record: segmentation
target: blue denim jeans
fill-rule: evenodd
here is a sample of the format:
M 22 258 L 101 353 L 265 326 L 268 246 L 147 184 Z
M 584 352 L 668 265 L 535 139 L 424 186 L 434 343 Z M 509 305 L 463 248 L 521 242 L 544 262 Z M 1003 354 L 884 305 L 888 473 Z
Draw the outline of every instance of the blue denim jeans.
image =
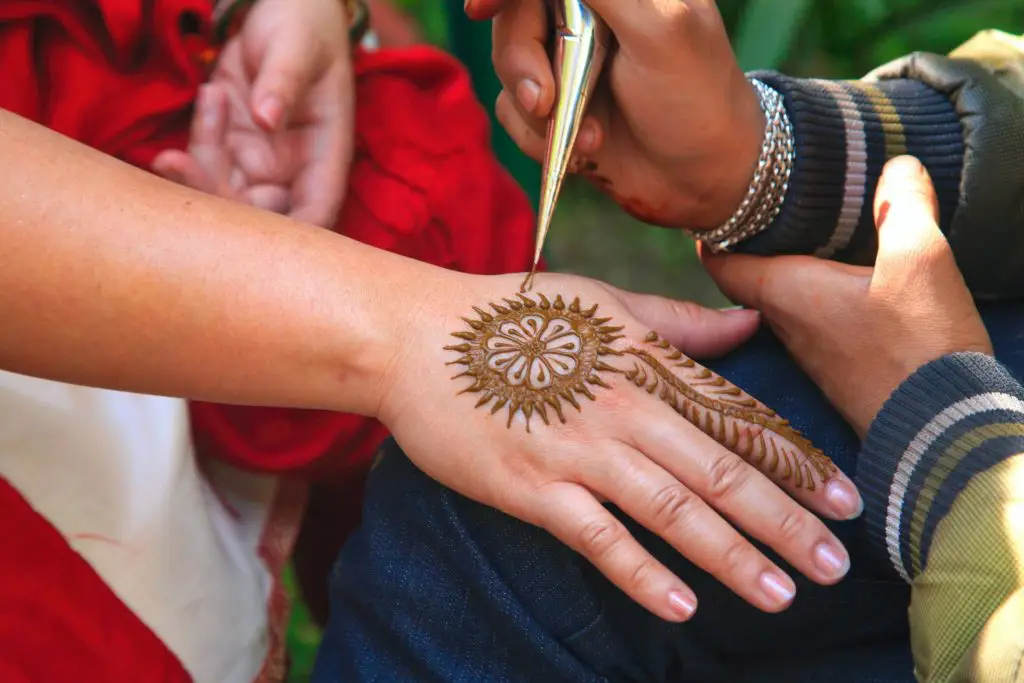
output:
M 363 526 L 343 549 L 331 579 L 331 616 L 317 661 L 313 683 L 359 682 L 518 683 L 595 683 L 599 682 L 700 683 L 913 683 L 907 617 L 909 589 L 858 533 L 858 522 L 829 524 L 851 552 L 852 568 L 848 578 L 835 587 L 820 587 L 793 573 L 799 589 L 794 606 L 780 615 L 769 615 L 750 607 L 647 531 L 624 519 L 635 535 L 697 592 L 701 602 L 695 619 L 678 626 L 661 621 L 631 601 L 586 562 L 547 533 L 464 498 L 422 475 L 393 443 L 370 478 Z M 859 440 L 768 332 L 762 332 L 742 349 L 709 366 L 778 410 L 835 459 L 844 472 L 855 474 Z M 982 309 L 1000 359 L 1020 377 L 1024 375 L 1024 304 L 991 304 Z

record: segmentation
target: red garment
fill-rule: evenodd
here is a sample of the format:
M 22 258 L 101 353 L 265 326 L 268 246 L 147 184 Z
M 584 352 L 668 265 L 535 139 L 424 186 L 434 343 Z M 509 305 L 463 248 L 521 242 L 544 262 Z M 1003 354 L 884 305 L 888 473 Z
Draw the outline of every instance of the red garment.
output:
M 487 115 L 475 100 L 468 75 L 454 60 L 432 48 L 418 47 L 399 51 L 357 54 L 357 146 L 346 202 L 336 229 L 360 241 L 449 268 L 475 273 L 509 272 L 526 268 L 531 254 L 533 217 L 526 197 L 490 153 Z M 208 47 L 210 0 L 8 0 L 0 4 L 0 106 L 145 169 L 159 150 L 186 145 L 191 103 L 203 76 L 199 57 Z M 127 676 L 103 673 L 130 666 L 133 681 L 186 681 L 187 677 L 144 625 L 135 622 L 86 564 L 24 503 L 10 503 L 0 523 L 7 552 L 2 577 L 3 590 L 20 598 L 0 600 L 0 681 L 72 680 L 87 670 L 89 680 L 128 680 Z M 251 470 L 302 474 L 347 484 L 365 475 L 369 460 L 386 433 L 377 422 L 360 417 L 320 411 L 235 407 L 196 402 L 192 407 L 196 438 L 203 453 Z M 335 519 L 332 526 L 354 525 L 358 502 L 346 496 L 347 519 Z M 0 500 L 21 500 L 5 481 L 0 479 Z M 53 673 L 64 665 L 76 675 Z M 44 598 L 44 591 L 69 598 Z
M 0 478 L 0 537 L 4 541 L 0 559 L 0 681 L 7 683 L 95 682 L 188 683 L 192 681 L 176 658 L 97 576 L 91 567 L 69 548 L 63 537 L 9 485 Z

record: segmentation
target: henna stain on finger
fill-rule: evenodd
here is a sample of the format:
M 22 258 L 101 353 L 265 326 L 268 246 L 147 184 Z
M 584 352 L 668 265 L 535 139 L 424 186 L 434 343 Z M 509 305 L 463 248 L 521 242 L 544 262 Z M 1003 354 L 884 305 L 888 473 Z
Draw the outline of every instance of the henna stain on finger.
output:
M 703 432 L 765 473 L 812 492 L 839 473 L 833 462 L 777 413 L 716 373 L 698 364 L 652 331 L 641 344 L 617 349 L 611 346 L 625 337 L 609 317 L 597 317 L 598 305 L 584 308 L 576 297 L 569 304 L 559 295 L 552 300 L 542 294 L 528 295 L 521 293 L 500 303 L 491 303 L 488 310 L 474 308 L 476 317 L 463 319 L 469 328 L 452 333 L 460 342 L 443 347 L 460 355 L 447 365 L 462 368 L 453 378 L 472 380 L 459 394 L 477 394 L 476 408 L 487 408 L 492 415 L 505 409 L 509 428 L 517 414 L 523 415 L 527 432 L 535 414 L 548 426 L 553 418 L 565 424 L 565 405 L 582 411 L 582 400 L 597 401 L 597 390 L 614 388 L 605 378 L 613 374 L 664 403 Z
M 628 348 L 622 354 L 634 360 L 634 366 L 624 374 L 626 379 L 667 404 L 679 414 L 715 440 L 766 473 L 776 475 L 783 481 L 792 481 L 797 488 L 816 489 L 816 479 L 826 483 L 839 472 L 832 460 L 773 410 L 721 376 L 696 363 L 652 331 L 644 341 L 650 349 Z

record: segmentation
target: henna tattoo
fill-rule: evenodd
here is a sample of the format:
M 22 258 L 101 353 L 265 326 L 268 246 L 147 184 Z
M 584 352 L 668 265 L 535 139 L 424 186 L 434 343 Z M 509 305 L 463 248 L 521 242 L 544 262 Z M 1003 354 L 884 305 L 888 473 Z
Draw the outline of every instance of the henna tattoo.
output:
M 503 299 L 504 305 L 491 303 L 492 313 L 475 307 L 477 319 L 464 319 L 470 329 L 452 334 L 463 342 L 444 349 L 462 354 L 459 359 L 448 364 L 465 368 L 455 378 L 471 378 L 474 382 L 460 393 L 479 394 L 478 408 L 490 404 L 491 415 L 507 407 L 509 427 L 518 412 L 524 415 L 528 431 L 532 415 L 537 414 L 546 424 L 550 424 L 549 409 L 564 423 L 563 401 L 580 410 L 579 397 L 596 400 L 591 387 L 611 388 L 601 377 L 602 372 L 618 372 L 601 359 L 616 354 L 608 345 L 621 338 L 621 328 L 608 326 L 609 318 L 596 318 L 597 305 L 584 310 L 577 298 L 567 305 L 560 295 L 552 301 L 543 295 L 533 298 L 521 293 L 515 299 Z
M 478 394 L 477 408 L 489 405 L 492 415 L 506 407 L 508 427 L 518 412 L 524 416 L 528 432 L 534 413 L 550 425 L 549 408 L 564 424 L 563 402 L 581 411 L 580 397 L 596 401 L 595 388 L 613 388 L 601 375 L 616 375 L 662 401 L 695 426 L 760 469 L 800 488 L 816 490 L 816 480 L 826 482 L 838 472 L 833 462 L 774 411 L 722 377 L 696 363 L 652 331 L 641 346 L 630 345 L 617 350 L 610 345 L 624 338 L 621 327 L 610 325 L 611 318 L 597 318 L 598 305 L 584 310 L 577 297 L 567 305 L 560 295 L 552 301 L 540 293 L 535 299 L 520 292 L 516 298 L 490 305 L 493 313 L 475 307 L 476 319 L 463 319 L 471 329 L 452 333 L 461 343 L 445 346 L 445 350 L 459 352 L 460 358 L 447 364 L 464 368 L 455 378 L 472 378 L 472 384 L 458 393 Z M 632 361 L 632 367 L 620 367 L 623 361 Z
M 815 491 L 816 485 L 815 476 L 824 483 L 836 475 L 837 469 L 832 460 L 773 410 L 722 377 L 695 362 L 673 347 L 656 333 L 651 332 L 644 341 L 652 350 L 630 347 L 619 353 L 634 360 L 633 368 L 625 372 L 625 379 L 666 403 L 683 417 L 720 443 L 768 474 L 777 474 L 784 481 L 792 479 L 795 486 Z

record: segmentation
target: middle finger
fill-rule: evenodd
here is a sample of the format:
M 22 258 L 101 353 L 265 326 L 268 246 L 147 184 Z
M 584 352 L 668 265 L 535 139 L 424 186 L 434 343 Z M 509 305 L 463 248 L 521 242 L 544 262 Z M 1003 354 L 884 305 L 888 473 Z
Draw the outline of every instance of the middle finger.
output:
M 644 527 L 663 538 L 685 557 L 709 573 L 751 604 L 767 612 L 776 612 L 786 608 L 795 596 L 795 586 L 792 580 L 740 534 L 690 488 L 642 453 L 632 450 L 624 467 L 608 467 L 606 460 L 590 459 L 584 461 L 584 478 L 580 483 L 607 498 Z
M 830 585 L 840 580 L 849 570 L 849 555 L 840 542 L 819 519 L 749 463 L 668 409 L 667 411 L 648 412 L 636 434 L 636 446 L 691 489 L 705 501 L 748 533 L 771 547 L 800 572 L 820 584 Z

